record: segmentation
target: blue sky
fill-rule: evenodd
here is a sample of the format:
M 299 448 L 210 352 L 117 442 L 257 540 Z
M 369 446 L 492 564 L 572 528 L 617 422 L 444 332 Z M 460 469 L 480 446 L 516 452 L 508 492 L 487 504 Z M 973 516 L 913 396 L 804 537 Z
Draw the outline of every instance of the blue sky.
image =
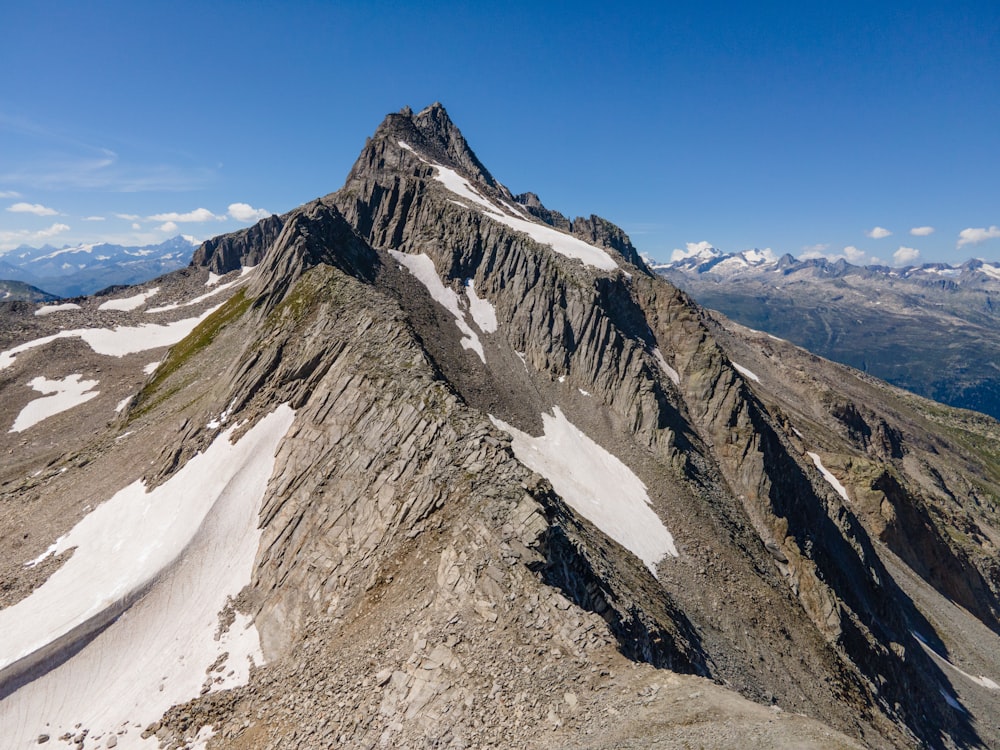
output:
M 570 215 L 597 213 L 623 226 L 641 251 L 662 260 L 691 243 L 707 242 L 729 252 L 755 247 L 796 255 L 845 255 L 854 262 L 1000 260 L 1000 2 L 730 3 L 513 3 L 269 2 L 203 2 L 4 3 L 0 93 L 0 252 L 19 244 L 109 241 L 144 245 L 182 232 L 201 239 L 246 225 L 261 211 L 281 213 L 339 187 L 368 136 L 388 112 L 441 100 L 485 165 L 513 191 L 535 191 L 547 205 Z

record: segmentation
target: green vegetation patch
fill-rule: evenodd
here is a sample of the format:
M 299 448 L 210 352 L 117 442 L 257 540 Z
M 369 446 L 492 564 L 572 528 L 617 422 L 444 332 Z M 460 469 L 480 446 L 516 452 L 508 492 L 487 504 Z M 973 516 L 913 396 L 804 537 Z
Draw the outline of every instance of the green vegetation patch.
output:
M 140 391 L 135 400 L 136 408 L 132 411 L 131 418 L 140 416 L 177 391 L 177 388 L 161 394 L 159 398 L 154 398 L 165 382 L 194 356 L 211 344 L 223 328 L 246 312 L 252 301 L 245 296 L 245 290 L 241 289 L 217 310 L 200 323 L 187 337 L 171 348 L 164 362 L 158 367 L 152 380 Z

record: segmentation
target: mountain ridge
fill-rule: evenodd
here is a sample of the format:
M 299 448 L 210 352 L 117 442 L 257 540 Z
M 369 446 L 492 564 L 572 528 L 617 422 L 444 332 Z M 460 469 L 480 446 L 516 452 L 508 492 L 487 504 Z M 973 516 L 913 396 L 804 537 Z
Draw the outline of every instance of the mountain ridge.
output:
M 23 245 L 0 255 L 0 275 L 7 279 L 24 282 L 43 289 L 57 297 L 68 298 L 93 294 L 106 287 L 143 283 L 153 278 L 184 267 L 189 263 L 197 243 L 181 234 L 157 244 L 140 246 L 125 246 L 109 243 L 86 243 L 58 248 L 48 245 L 36 248 Z
M 709 251 L 656 267 L 657 272 L 688 291 L 702 304 L 718 310 L 740 323 L 791 341 L 816 353 L 870 373 L 916 393 L 961 408 L 974 409 L 1000 418 L 1000 381 L 993 363 L 1000 354 L 1000 342 L 995 333 L 1000 292 L 1000 268 L 975 258 L 955 267 L 936 263 L 895 269 L 882 266 L 856 267 L 845 261 L 778 259 L 748 259 L 744 255 Z

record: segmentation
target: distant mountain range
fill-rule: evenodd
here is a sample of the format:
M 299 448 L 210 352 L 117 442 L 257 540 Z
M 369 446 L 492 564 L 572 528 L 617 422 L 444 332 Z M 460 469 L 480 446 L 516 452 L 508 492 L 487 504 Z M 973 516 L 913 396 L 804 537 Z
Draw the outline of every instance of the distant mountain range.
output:
M 0 279 L 23 282 L 52 295 L 63 298 L 92 294 L 110 286 L 136 284 L 187 266 L 198 243 L 190 238 L 179 235 L 159 244 L 138 247 L 109 244 L 84 244 L 59 248 L 48 245 L 38 248 L 23 245 L 0 255 Z
M 719 311 L 739 323 L 788 340 L 819 355 L 853 366 L 904 388 L 942 402 L 1000 417 L 1000 266 L 973 259 L 959 265 L 935 263 L 897 268 L 882 266 L 857 267 L 844 260 L 799 260 L 787 254 L 779 258 L 767 251 L 752 250 L 730 255 L 709 247 L 667 264 L 654 265 L 654 269 L 693 296 L 699 303 Z

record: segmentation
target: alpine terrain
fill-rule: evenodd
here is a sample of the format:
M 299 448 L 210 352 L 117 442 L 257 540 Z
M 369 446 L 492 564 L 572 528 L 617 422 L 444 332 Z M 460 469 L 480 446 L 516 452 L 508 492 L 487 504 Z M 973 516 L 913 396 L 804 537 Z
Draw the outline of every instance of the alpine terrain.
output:
M 993 419 L 937 404 L 710 314 L 644 264 L 624 231 L 598 216 L 569 220 L 529 193 L 514 195 L 480 162 L 441 105 L 390 114 L 369 139 L 341 189 L 294 210 L 200 245 L 190 266 L 133 288 L 59 304 L 6 303 L 0 343 L 0 746 L 98 748 L 719 748 L 1000 747 L 1000 426 Z
M 974 258 L 958 266 L 936 263 L 898 268 L 853 265 L 842 259 L 832 262 L 825 259 L 797 260 L 788 254 L 778 259 L 759 250 L 728 254 L 710 247 L 653 268 L 707 307 L 718 310 L 739 323 L 779 336 L 818 354 L 862 370 L 911 391 L 950 405 L 980 411 L 1000 419 L 1000 334 L 1000 267 Z
M 52 296 L 67 298 L 93 294 L 110 287 L 142 283 L 154 277 L 183 268 L 189 263 L 196 244 L 188 237 L 180 235 L 158 244 L 139 247 L 124 246 L 107 243 L 88 243 L 58 248 L 48 245 L 38 248 L 23 245 L 0 255 L 0 289 L 11 282 L 21 282 L 43 289 Z

